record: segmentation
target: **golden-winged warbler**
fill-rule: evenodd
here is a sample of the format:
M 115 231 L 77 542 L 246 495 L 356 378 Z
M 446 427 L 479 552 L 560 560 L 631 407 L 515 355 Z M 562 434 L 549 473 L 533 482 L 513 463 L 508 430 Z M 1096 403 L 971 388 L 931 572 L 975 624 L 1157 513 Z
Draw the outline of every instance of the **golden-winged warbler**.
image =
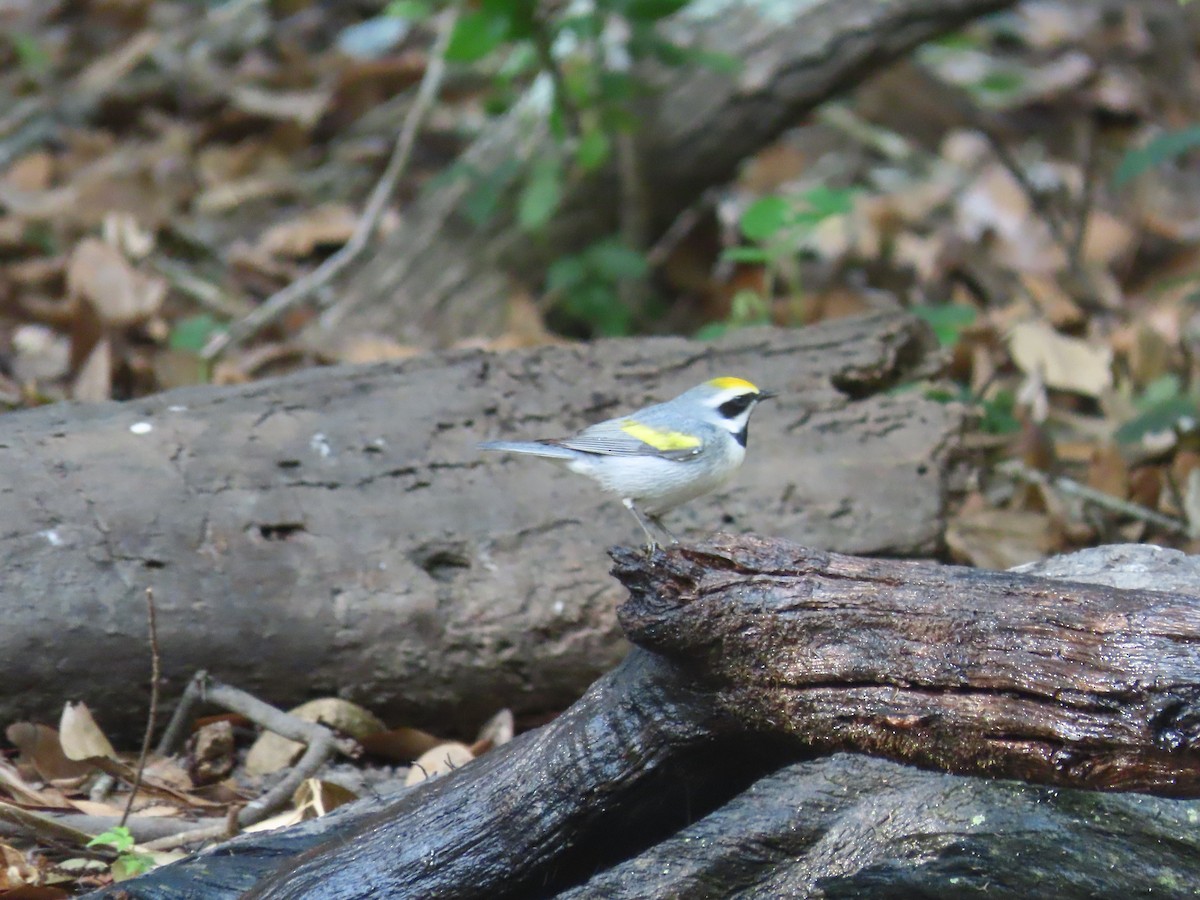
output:
M 571 437 L 526 442 L 490 441 L 479 444 L 480 449 L 528 454 L 556 461 L 572 471 L 591 478 L 607 490 L 618 495 L 643 528 L 652 549 L 657 543 L 649 525 L 653 523 L 674 541 L 660 519 L 663 513 L 723 485 L 741 465 L 746 452 L 749 419 L 758 402 L 775 395 L 739 377 L 716 377 L 689 390 L 671 400 L 589 426 Z

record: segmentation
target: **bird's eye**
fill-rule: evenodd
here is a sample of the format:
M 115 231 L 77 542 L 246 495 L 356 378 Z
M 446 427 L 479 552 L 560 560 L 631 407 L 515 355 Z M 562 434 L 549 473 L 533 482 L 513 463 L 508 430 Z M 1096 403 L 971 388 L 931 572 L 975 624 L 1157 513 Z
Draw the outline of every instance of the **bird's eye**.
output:
M 718 409 L 719 413 L 725 418 L 732 419 L 737 417 L 752 405 L 757 398 L 752 394 L 743 394 L 729 400 L 720 405 Z

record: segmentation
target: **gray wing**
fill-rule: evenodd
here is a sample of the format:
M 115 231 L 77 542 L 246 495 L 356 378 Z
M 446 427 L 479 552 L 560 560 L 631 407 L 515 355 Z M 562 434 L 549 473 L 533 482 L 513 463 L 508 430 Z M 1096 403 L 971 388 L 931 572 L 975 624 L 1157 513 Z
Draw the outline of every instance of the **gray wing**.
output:
M 691 448 L 661 450 L 621 429 L 628 419 L 618 419 L 597 423 L 570 437 L 544 442 L 549 444 L 568 448 L 580 452 L 601 455 L 652 457 L 673 460 L 685 460 L 693 458 L 702 451 L 705 434 L 697 434 L 702 443 Z

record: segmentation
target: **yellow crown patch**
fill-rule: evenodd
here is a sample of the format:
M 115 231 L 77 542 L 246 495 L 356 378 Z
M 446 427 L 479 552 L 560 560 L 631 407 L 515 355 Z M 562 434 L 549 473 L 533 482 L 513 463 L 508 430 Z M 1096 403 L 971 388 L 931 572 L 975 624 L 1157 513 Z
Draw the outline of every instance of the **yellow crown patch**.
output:
M 735 388 L 759 392 L 757 386 L 746 380 L 736 377 L 725 376 L 711 379 L 708 383 L 711 386 L 722 390 Z

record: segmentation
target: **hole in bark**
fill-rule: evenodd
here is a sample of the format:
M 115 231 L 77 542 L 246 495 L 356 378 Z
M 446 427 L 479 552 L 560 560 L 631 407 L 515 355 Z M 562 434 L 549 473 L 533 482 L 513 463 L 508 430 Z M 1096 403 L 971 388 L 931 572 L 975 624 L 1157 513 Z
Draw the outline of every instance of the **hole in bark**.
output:
M 285 459 L 283 460 L 279 460 L 276 464 L 279 469 L 289 469 L 300 468 L 301 462 L 296 459 Z
M 434 542 L 418 548 L 411 553 L 410 558 L 433 579 L 442 582 L 450 582 L 462 571 L 470 568 L 471 564 L 465 543 L 461 542 Z
M 164 569 L 167 564 L 165 561 L 156 559 L 146 559 L 143 564 L 145 569 Z
M 304 532 L 306 527 L 301 523 L 275 523 L 273 524 L 261 524 L 257 526 L 259 534 L 265 541 L 287 541 L 293 534 Z

